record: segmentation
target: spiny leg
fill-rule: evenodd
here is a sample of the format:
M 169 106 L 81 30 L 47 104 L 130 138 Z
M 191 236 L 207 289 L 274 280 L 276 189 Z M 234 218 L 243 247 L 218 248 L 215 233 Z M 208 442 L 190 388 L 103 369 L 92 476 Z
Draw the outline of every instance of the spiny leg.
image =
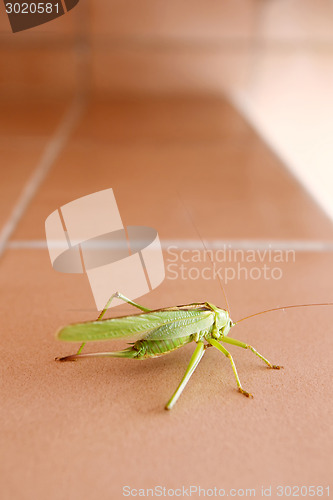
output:
M 171 410 L 177 401 L 183 391 L 189 380 L 199 363 L 204 353 L 205 349 L 204 343 L 201 341 L 199 341 L 193 354 L 190 360 L 189 364 L 183 377 L 180 383 L 175 392 L 172 396 L 168 402 L 165 407 L 166 410 Z
M 210 338 L 208 342 L 219 350 L 230 360 L 231 364 L 236 380 L 239 392 L 240 392 L 246 396 L 249 397 L 253 398 L 253 395 L 244 390 L 242 387 L 237 371 L 234 361 L 231 355 L 217 340 Z
M 283 368 L 283 366 L 275 365 L 273 365 L 263 356 L 254 348 L 252 346 L 238 340 L 228 337 L 223 337 L 220 341 L 227 343 L 244 348 L 245 349 L 249 349 L 267 364 L 269 368 L 275 369 L 279 369 Z
M 113 299 L 116 298 L 123 300 L 123 301 L 128 303 L 141 310 L 144 312 L 151 312 L 151 310 L 140 305 L 134 302 L 123 295 L 119 292 L 115 292 L 109 299 L 106 304 L 104 308 L 98 317 L 96 321 L 100 321 L 110 306 Z M 83 342 L 78 350 L 77 355 L 81 354 L 82 350 L 85 345 L 85 341 L 84 344 Z

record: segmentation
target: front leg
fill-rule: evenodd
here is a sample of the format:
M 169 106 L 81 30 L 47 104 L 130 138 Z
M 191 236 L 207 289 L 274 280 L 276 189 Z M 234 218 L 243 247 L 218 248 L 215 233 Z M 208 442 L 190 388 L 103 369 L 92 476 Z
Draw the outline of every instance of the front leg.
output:
M 268 359 L 267 359 L 262 355 L 254 348 L 252 346 L 238 340 L 228 337 L 222 337 L 220 340 L 223 342 L 227 343 L 241 347 L 245 349 L 249 349 L 267 364 L 268 367 L 274 369 L 279 369 L 283 368 L 283 366 L 275 365 L 271 364 Z
M 234 361 L 231 354 L 216 340 L 211 338 L 207 341 L 223 353 L 230 361 L 236 380 L 239 392 L 243 394 L 248 397 L 253 398 L 253 395 L 243 389 L 240 381 Z

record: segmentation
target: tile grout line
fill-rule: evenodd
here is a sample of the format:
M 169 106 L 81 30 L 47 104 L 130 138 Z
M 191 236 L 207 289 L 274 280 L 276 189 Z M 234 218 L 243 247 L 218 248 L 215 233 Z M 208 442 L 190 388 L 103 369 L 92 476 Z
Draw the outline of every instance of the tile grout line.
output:
M 57 129 L 46 146 L 34 171 L 24 188 L 9 218 L 3 227 L 0 233 L 0 259 L 7 247 L 9 240 L 30 203 L 37 192 L 39 187 L 46 177 L 54 163 L 64 147 L 70 135 L 78 121 L 82 113 L 84 106 L 84 101 L 82 98 L 75 96 L 72 102 L 67 109 Z
M 255 250 L 259 251 L 276 250 L 287 250 L 305 252 L 333 252 L 333 242 L 316 240 L 311 241 L 301 240 L 276 240 L 272 241 L 266 240 L 245 239 L 239 240 L 224 240 L 206 240 L 207 249 L 217 251 L 242 250 Z M 13 240 L 8 243 L 8 248 L 13 249 L 36 249 L 63 248 L 63 241 L 29 240 Z M 201 240 L 175 240 L 161 239 L 161 246 L 163 250 L 193 250 L 203 252 Z M 88 248 L 97 250 L 122 248 L 122 244 L 118 245 L 114 242 L 111 244 L 94 242 L 90 244 Z

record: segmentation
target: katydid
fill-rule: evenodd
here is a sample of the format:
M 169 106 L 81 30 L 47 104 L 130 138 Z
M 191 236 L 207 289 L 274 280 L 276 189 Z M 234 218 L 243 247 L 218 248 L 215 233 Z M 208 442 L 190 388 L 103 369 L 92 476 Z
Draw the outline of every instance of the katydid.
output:
M 136 303 L 117 292 L 112 295 L 96 321 L 71 324 L 58 331 L 58 339 L 67 341 L 83 342 L 77 354 L 55 359 L 62 361 L 73 361 L 81 358 L 94 357 L 110 357 L 140 359 L 152 358 L 166 354 L 191 342 L 195 342 L 196 346 L 184 375 L 176 390 L 164 408 L 168 410 L 173 408 L 208 347 L 215 347 L 229 359 L 234 373 L 239 392 L 248 397 L 254 397 L 242 387 L 233 358 L 229 352 L 221 343 L 233 345 L 250 350 L 260 358 L 269 368 L 278 369 L 283 367 L 273 364 L 250 345 L 228 336 L 230 330 L 236 323 L 257 315 L 267 312 L 301 306 L 289 306 L 276 308 L 254 314 L 242 319 L 235 323 L 231 320 L 229 310 L 219 308 L 208 302 L 202 303 L 197 303 L 154 310 L 150 310 Z M 82 354 L 81 352 L 85 342 L 90 341 L 131 338 L 136 341 L 127 348 L 123 350 L 111 352 L 102 352 Z M 101 320 L 114 298 L 118 298 L 141 310 L 140 314 Z M 323 304 L 306 304 L 309 305 L 333 305 L 329 303 Z

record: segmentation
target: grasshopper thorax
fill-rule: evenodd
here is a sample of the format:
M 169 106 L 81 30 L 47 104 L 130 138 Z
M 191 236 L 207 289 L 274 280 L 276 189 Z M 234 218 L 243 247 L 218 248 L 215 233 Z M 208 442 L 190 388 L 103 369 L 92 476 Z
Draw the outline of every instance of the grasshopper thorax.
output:
M 218 339 L 225 336 L 229 333 L 230 329 L 234 324 L 231 319 L 228 311 L 219 308 L 211 304 L 208 304 L 210 308 L 215 312 L 215 318 L 213 328 L 211 333 L 211 337 Z

